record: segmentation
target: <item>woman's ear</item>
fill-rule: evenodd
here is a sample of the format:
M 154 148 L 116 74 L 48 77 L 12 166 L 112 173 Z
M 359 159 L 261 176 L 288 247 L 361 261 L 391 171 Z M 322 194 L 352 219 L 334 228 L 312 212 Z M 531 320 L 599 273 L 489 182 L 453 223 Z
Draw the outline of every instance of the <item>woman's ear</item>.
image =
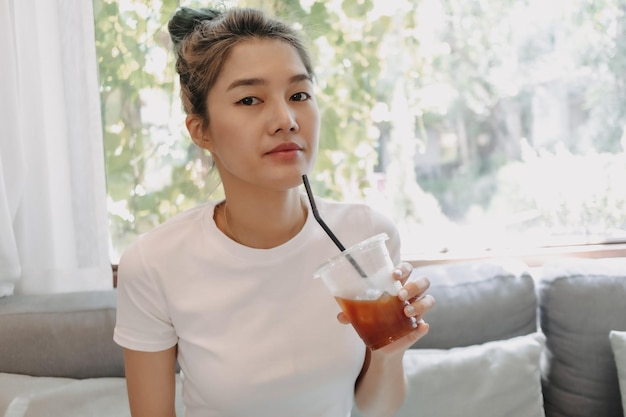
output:
M 189 133 L 194 143 L 198 146 L 211 152 L 211 143 L 210 138 L 208 134 L 204 128 L 204 121 L 199 115 L 191 114 L 186 116 L 186 126 Z

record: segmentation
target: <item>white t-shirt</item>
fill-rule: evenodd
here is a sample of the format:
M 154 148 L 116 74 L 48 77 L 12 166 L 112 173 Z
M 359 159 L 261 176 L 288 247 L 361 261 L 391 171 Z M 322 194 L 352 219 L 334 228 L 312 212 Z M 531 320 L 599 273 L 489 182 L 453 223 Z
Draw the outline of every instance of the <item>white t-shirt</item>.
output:
M 126 250 L 119 263 L 117 321 L 113 338 L 120 346 L 139 351 L 161 351 L 178 344 L 178 359 L 183 375 L 183 400 L 187 417 L 296 417 L 347 417 L 352 407 L 355 381 L 362 367 L 365 347 L 352 327 L 338 322 L 336 316 L 340 308 L 321 280 L 313 278 L 313 270 L 340 251 L 315 220 L 310 210 L 305 225 L 298 235 L 284 244 L 271 249 L 253 249 L 232 241 L 217 228 L 213 219 L 214 204 L 205 204 L 178 215 L 141 237 Z M 387 242 L 393 261 L 399 263 L 400 245 L 397 230 L 390 221 L 364 205 L 336 203 L 318 199 L 319 214 L 346 248 L 368 237 L 384 232 L 391 237 Z

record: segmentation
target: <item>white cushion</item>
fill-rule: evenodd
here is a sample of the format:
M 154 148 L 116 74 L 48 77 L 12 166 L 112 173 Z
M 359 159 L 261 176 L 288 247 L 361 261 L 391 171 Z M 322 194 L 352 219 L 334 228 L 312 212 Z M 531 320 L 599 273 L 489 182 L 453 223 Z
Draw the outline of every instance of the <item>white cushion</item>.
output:
M 75 379 L 48 377 L 37 377 L 15 374 L 0 373 L 0 390 L 2 394 L 0 404 L 0 414 L 9 417 L 28 417 L 51 416 L 76 417 L 96 416 L 117 417 L 130 417 L 130 413 L 126 387 L 126 382 L 124 378 L 114 377 Z M 179 416 L 184 416 L 181 391 L 181 378 L 177 374 L 176 393 L 176 409 Z
M 17 402 L 22 401 L 15 398 L 22 398 L 27 399 L 39 393 L 58 388 L 65 385 L 71 384 L 74 380 L 69 378 L 41 377 L 34 377 L 20 374 L 0 373 L 0 416 L 4 416 L 11 404 L 15 409 Z
M 47 389 L 28 396 L 21 396 L 14 399 L 8 410 L 8 415 L 18 417 L 58 416 L 71 417 L 96 416 L 130 417 L 130 413 L 126 391 L 126 386 L 124 378 L 93 378 L 82 380 L 75 380 L 68 384 Z
M 622 403 L 622 407 L 626 412 L 626 331 L 610 331 L 610 340 L 618 372 L 619 383 Z
M 404 364 L 409 386 L 408 397 L 396 417 L 436 416 L 441 417 L 465 417 L 469 416 L 492 417 L 545 417 L 541 392 L 539 362 L 545 339 L 542 333 L 537 332 L 528 335 L 515 337 L 507 340 L 489 342 L 479 345 L 447 349 L 411 349 L 405 353 Z

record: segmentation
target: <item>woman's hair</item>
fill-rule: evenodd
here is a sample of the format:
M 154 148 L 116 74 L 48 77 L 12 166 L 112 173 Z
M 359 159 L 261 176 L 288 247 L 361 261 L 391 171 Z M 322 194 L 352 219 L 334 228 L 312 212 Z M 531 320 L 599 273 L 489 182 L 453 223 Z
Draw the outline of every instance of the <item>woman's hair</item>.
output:
M 177 55 L 176 70 L 180 77 L 182 103 L 186 113 L 200 115 L 206 124 L 208 120 L 206 101 L 208 93 L 215 83 L 232 48 L 240 42 L 253 39 L 277 39 L 288 43 L 296 49 L 310 77 L 313 78 L 313 70 L 310 56 L 298 33 L 286 23 L 268 15 L 261 10 L 245 8 L 235 8 L 224 11 L 208 8 L 195 9 L 183 7 L 178 9 L 169 21 L 168 28 Z

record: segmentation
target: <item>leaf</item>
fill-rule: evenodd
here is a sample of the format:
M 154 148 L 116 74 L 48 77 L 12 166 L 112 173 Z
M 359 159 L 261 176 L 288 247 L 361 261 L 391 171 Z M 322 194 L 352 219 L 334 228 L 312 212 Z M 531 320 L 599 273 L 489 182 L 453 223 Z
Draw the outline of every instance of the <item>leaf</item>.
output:
M 355 19 L 363 19 L 366 14 L 373 9 L 373 2 L 370 0 L 343 0 L 342 5 L 342 10 L 347 17 Z

